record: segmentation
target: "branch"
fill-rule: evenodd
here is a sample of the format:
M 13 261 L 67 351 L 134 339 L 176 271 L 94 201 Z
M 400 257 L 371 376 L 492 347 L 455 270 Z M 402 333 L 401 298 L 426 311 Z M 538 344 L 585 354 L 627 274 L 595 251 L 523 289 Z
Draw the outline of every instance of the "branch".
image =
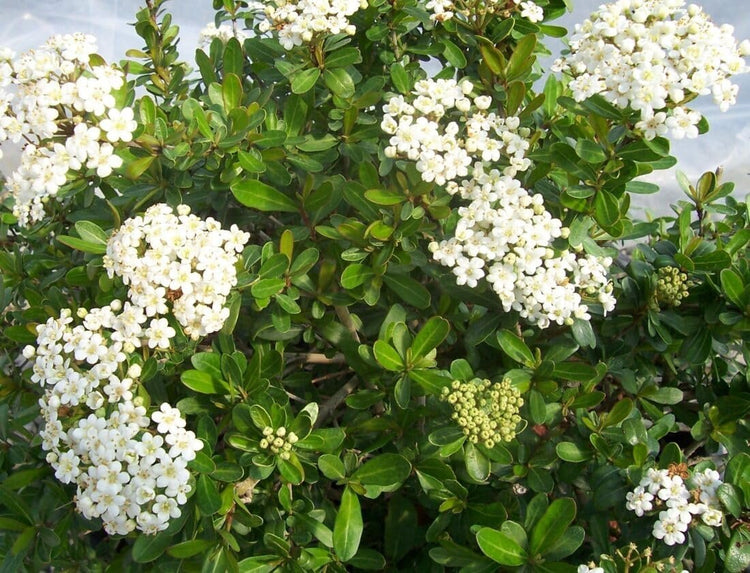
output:
M 359 384 L 359 378 L 353 377 L 323 403 L 320 405 L 318 417 L 315 424 L 315 427 L 320 427 L 333 413 L 336 409 Z

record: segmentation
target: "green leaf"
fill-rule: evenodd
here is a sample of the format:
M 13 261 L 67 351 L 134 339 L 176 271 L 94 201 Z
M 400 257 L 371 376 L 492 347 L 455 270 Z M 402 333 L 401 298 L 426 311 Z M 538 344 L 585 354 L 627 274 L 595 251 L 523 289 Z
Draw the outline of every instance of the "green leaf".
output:
M 180 379 L 185 386 L 196 392 L 204 394 L 218 394 L 222 395 L 229 392 L 230 388 L 226 382 L 206 372 L 195 370 L 187 370 L 181 374 Z
M 432 395 L 439 395 L 444 387 L 449 386 L 454 379 L 440 372 L 433 369 L 423 368 L 409 370 L 409 377 L 415 382 L 421 386 L 423 390 Z
M 506 64 L 506 60 L 500 51 L 495 47 L 494 43 L 485 38 L 479 37 L 477 38 L 480 42 L 480 52 L 483 60 L 489 69 L 495 76 L 502 77 L 504 76 Z
M 366 548 L 360 548 L 357 553 L 348 563 L 352 567 L 358 569 L 376 571 L 383 571 L 386 567 L 386 561 L 383 555 L 374 549 Z
M 206 553 L 209 548 L 213 546 L 215 542 L 207 539 L 193 539 L 173 545 L 166 550 L 167 554 L 178 559 L 185 559 L 196 555 L 200 553 Z
M 402 64 L 396 62 L 391 65 L 390 70 L 391 81 L 396 89 L 403 94 L 410 94 L 412 84 L 409 76 Z
M 254 298 L 261 299 L 270 297 L 280 292 L 286 285 L 286 281 L 281 278 L 265 278 L 258 281 L 251 286 L 251 292 Z
M 577 155 L 587 163 L 596 164 L 604 162 L 607 158 L 607 156 L 599 143 L 586 139 L 580 139 L 576 144 L 575 150 Z
M 296 213 L 300 210 L 294 201 L 286 195 L 270 186 L 254 179 L 235 179 L 230 186 L 232 193 L 239 202 L 244 205 L 261 211 L 270 212 L 276 211 Z
M 683 400 L 683 393 L 680 389 L 672 387 L 662 387 L 650 386 L 648 392 L 642 391 L 641 396 L 653 402 L 671 405 L 679 403 Z
M 741 277 L 733 270 L 728 268 L 721 271 L 720 276 L 721 284 L 723 292 L 731 302 L 744 311 L 746 305 L 747 296 L 745 296 L 745 288 Z
M 334 69 L 326 69 L 323 75 L 326 86 L 336 95 L 342 98 L 349 98 L 354 94 L 355 88 L 353 80 L 346 70 L 342 68 L 338 68 Z
M 222 87 L 222 99 L 226 113 L 240 106 L 242 99 L 243 92 L 240 78 L 233 73 L 226 73 L 223 80 Z
M 403 371 L 405 366 L 402 358 L 392 346 L 386 342 L 381 340 L 376 340 L 373 346 L 373 352 L 378 363 L 387 370 L 396 372 Z
M 304 481 L 305 475 L 304 469 L 296 455 L 293 452 L 287 461 L 280 457 L 277 461 L 277 468 L 284 479 L 294 485 L 299 485 Z
M 750 531 L 745 527 L 737 527 L 734 531 L 728 543 L 728 547 L 724 564 L 725 570 L 729 573 L 738 573 L 745 572 L 750 565 Z
M 291 81 L 291 89 L 294 94 L 304 94 L 313 88 L 319 78 L 321 73 L 319 68 L 310 68 L 295 74 Z
M 106 251 L 106 244 L 99 242 L 91 242 L 76 237 L 64 235 L 57 235 L 55 238 L 61 243 L 73 249 L 92 254 L 104 254 Z
M 452 66 L 459 69 L 466 67 L 467 63 L 466 57 L 458 46 L 447 38 L 440 41 L 443 45 L 443 55 Z
M 137 563 L 148 563 L 153 561 L 163 554 L 166 549 L 170 544 L 173 536 L 162 532 L 155 535 L 139 535 L 136 539 L 132 549 L 132 558 Z
M 503 351 L 515 361 L 523 364 L 529 367 L 534 367 L 535 361 L 532 352 L 525 343 L 522 338 L 507 330 L 502 330 L 497 333 L 497 339 Z
M 323 523 L 306 514 L 298 512 L 294 514 L 295 521 L 300 523 L 311 533 L 325 546 L 330 548 L 333 547 L 333 534 L 330 528 Z
M 593 453 L 589 450 L 583 449 L 575 443 L 571 442 L 559 442 L 556 447 L 556 452 L 559 458 L 565 461 L 573 463 L 579 463 L 591 459 Z
M 717 487 L 716 493 L 717 497 L 730 514 L 732 514 L 735 518 L 739 518 L 742 511 L 742 504 L 739 493 L 735 488 L 733 484 L 727 483 L 723 483 Z
M 400 204 L 406 201 L 406 196 L 402 193 L 394 191 L 379 189 L 370 189 L 365 192 L 365 197 L 370 201 L 378 205 L 388 206 Z
M 588 321 L 580 319 L 575 319 L 571 327 L 571 332 L 575 340 L 580 346 L 594 348 L 596 347 L 596 338 L 590 323 Z
M 335 518 L 333 534 L 333 544 L 334 550 L 339 558 L 345 562 L 351 559 L 357 552 L 363 531 L 363 523 L 360 504 L 358 496 L 347 485 L 342 495 L 340 506 Z
M 608 413 L 602 415 L 602 419 L 601 424 L 602 428 L 613 426 L 615 426 L 627 418 L 633 408 L 633 401 L 629 398 L 625 397 L 617 402 Z
M 740 452 L 731 458 L 727 466 L 725 476 L 725 482 L 732 484 L 743 492 L 745 506 L 750 506 L 750 455 L 744 452 Z
M 429 291 L 421 284 L 415 280 L 405 275 L 387 274 L 383 276 L 385 284 L 405 302 L 419 309 L 425 309 L 430 306 L 431 298 Z
M 222 504 L 222 500 L 215 482 L 210 477 L 205 474 L 200 474 L 196 481 L 196 504 L 198 508 L 204 515 L 208 516 L 212 515 L 218 511 Z
M 531 421 L 535 424 L 543 424 L 546 419 L 546 405 L 543 395 L 538 391 L 533 389 L 528 393 L 529 414 L 530 412 Z
M 407 459 L 402 456 L 397 454 L 385 453 L 372 458 L 355 471 L 351 478 L 358 481 L 366 486 L 371 485 L 385 487 L 390 487 L 404 482 L 411 472 L 411 465 Z
M 346 478 L 346 470 L 344 464 L 338 456 L 330 454 L 323 454 L 318 459 L 318 466 L 321 472 L 328 478 L 332 480 L 340 480 Z
M 354 289 L 365 283 L 370 281 L 375 275 L 373 269 L 369 266 L 362 264 L 354 263 L 345 268 L 341 275 L 340 281 L 342 286 L 346 289 Z
M 585 531 L 583 527 L 575 525 L 566 530 L 563 536 L 549 546 L 545 548 L 544 555 L 546 560 L 553 561 L 557 561 L 566 557 L 572 554 L 582 545 L 585 538 Z
M 234 75 L 237 77 L 242 76 L 243 72 L 244 58 L 242 46 L 237 38 L 231 37 L 226 43 L 223 55 L 223 61 L 225 80 L 227 75 Z
M 214 135 L 210 127 L 204 110 L 201 105 L 196 99 L 189 98 L 182 104 L 182 113 L 188 121 L 194 121 L 202 135 L 209 140 L 213 140 Z
M 97 225 L 92 222 L 83 220 L 81 221 L 77 221 L 74 226 L 80 237 L 85 241 L 93 243 L 100 243 L 106 245 L 108 241 L 108 235 Z
M 467 472 L 473 479 L 479 482 L 485 482 L 490 474 L 491 468 L 489 459 L 476 447 L 472 443 L 468 442 L 464 446 L 464 459 Z
M 488 527 L 483 527 L 477 533 L 477 541 L 479 546 L 483 553 L 494 561 L 502 565 L 513 567 L 520 566 L 527 562 L 528 556 L 526 550 L 522 547 L 513 539 L 505 533 Z
M 416 335 L 411 346 L 412 356 L 415 360 L 426 355 L 438 346 L 447 336 L 450 330 L 450 323 L 442 317 L 432 317 L 425 324 Z
M 507 63 L 506 74 L 506 81 L 511 81 L 521 76 L 529 70 L 530 70 L 535 60 L 532 54 L 536 46 L 537 40 L 536 35 L 529 34 L 520 39 Z
M 534 527 L 531 533 L 530 538 L 529 550 L 532 555 L 544 554 L 550 546 L 563 536 L 568 526 L 574 519 L 576 512 L 576 506 L 575 501 L 571 498 L 561 498 L 553 501 L 539 520 Z
M 243 559 L 238 563 L 239 573 L 270 573 L 278 569 L 279 565 L 284 562 L 284 558 L 277 555 L 260 555 Z
M 253 423 L 259 430 L 263 430 L 267 427 L 273 427 L 273 422 L 271 416 L 264 407 L 259 404 L 252 404 L 249 408 L 249 414 Z
M 252 149 L 249 151 L 238 150 L 237 154 L 237 158 L 243 171 L 250 173 L 262 173 L 266 171 L 266 166 L 259 152 Z
M 362 62 L 362 57 L 358 48 L 354 47 L 348 47 L 344 48 L 338 49 L 326 55 L 325 64 L 326 68 L 344 67 Z
M 619 204 L 617 198 L 606 190 L 600 189 L 594 197 L 594 219 L 606 230 L 612 227 L 620 218 Z

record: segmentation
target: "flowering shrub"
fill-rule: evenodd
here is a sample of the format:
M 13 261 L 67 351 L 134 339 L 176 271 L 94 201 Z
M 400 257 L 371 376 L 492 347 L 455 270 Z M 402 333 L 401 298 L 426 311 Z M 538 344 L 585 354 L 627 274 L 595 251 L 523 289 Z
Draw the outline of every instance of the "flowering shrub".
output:
M 143 43 L 116 66 L 105 65 L 89 35 L 56 36 L 36 51 L 0 54 L 0 139 L 21 149 L 21 161 L 5 175 L 0 210 L 3 329 L 0 335 L 0 548 L 1 570 L 430 571 L 744 571 L 750 564 L 750 374 L 749 202 L 716 170 L 693 181 L 677 176 L 686 196 L 667 214 L 643 222 L 630 213 L 631 196 L 660 190 L 639 176 L 674 165 L 667 138 L 694 137 L 709 129 L 689 101 L 710 94 L 723 110 L 739 97 L 731 75 L 746 71 L 747 44 L 683 1 L 622 0 L 603 6 L 579 26 L 552 71 L 539 64 L 546 38 L 566 35 L 553 21 L 567 10 L 566 0 L 340 2 L 214 0 L 215 15 L 192 58 L 177 51 L 179 35 L 163 0 L 147 0 L 134 25 Z

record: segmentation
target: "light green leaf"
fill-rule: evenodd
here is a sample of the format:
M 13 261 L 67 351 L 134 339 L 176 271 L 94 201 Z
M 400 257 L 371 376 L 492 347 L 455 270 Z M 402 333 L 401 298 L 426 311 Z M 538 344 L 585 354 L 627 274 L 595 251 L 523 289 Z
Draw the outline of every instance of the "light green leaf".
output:
M 487 527 L 483 527 L 477 533 L 477 541 L 479 546 L 483 553 L 499 564 L 512 567 L 521 566 L 527 561 L 528 557 L 526 550 L 522 547 L 513 539 L 503 532 Z
M 298 94 L 304 94 L 313 88 L 319 78 L 321 73 L 319 68 L 310 68 L 295 74 L 291 81 L 291 88 L 293 93 Z
M 502 330 L 497 333 L 497 340 L 504 352 L 514 360 L 523 364 L 529 367 L 533 367 L 535 363 L 533 355 L 531 351 L 522 338 L 507 330 Z
M 450 323 L 442 317 L 432 317 L 425 324 L 416 335 L 411 346 L 412 358 L 416 360 L 418 358 L 426 355 L 438 346 L 447 336 L 450 331 Z
M 396 372 L 404 370 L 404 364 L 403 359 L 393 347 L 385 341 L 377 340 L 373 346 L 373 351 L 376 359 L 381 366 L 387 370 Z

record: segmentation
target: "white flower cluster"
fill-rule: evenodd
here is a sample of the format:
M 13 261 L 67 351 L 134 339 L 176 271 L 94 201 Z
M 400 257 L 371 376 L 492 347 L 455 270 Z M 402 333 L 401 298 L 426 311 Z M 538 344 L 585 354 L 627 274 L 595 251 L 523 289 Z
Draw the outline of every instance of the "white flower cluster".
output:
M 568 230 L 546 210 L 541 195 L 530 195 L 513 176 L 532 165 L 527 157 L 529 131 L 514 117 L 501 118 L 488 110 L 492 99 L 481 95 L 469 100 L 473 87 L 470 81 L 425 80 L 416 84 L 414 101 L 408 102 L 401 96 L 395 96 L 384 106 L 385 116 L 380 127 L 391 136 L 385 155 L 414 160 L 423 180 L 440 184 L 469 203 L 458 210 L 459 218 L 453 237 L 429 245 L 436 261 L 452 268 L 458 284 L 474 287 L 484 278 L 499 296 L 505 311 L 514 310 L 531 323 L 545 329 L 552 323 L 569 324 L 575 317 L 588 320 L 590 316 L 582 297 L 597 299 L 607 312 L 614 308 L 615 301 L 607 274 L 612 259 L 583 256 L 553 248 L 554 240 L 567 237 Z
M 233 227 L 227 232 L 214 219 L 203 220 L 191 214 L 188 206 L 178 205 L 176 216 L 168 205 L 158 204 L 149 208 L 143 216 L 127 220 L 108 242 L 105 264 L 111 277 L 118 273 L 129 286 L 128 301 L 115 300 L 102 308 L 77 311 L 83 323 L 75 325 L 69 308 L 37 327 L 37 345 L 24 348 L 24 358 L 34 361 L 31 380 L 45 388 L 45 396 L 39 401 L 46 424 L 41 433 L 48 460 L 60 482 L 77 484 L 76 507 L 87 519 L 101 518 L 107 533 L 125 535 L 136 528 L 150 535 L 166 528 L 170 519 L 177 518 L 191 488 L 187 465 L 204 445 L 187 426 L 178 409 L 164 403 L 149 418 L 141 400 L 133 395 L 142 369 L 132 355 L 137 346 L 168 350 L 176 333 L 164 315 L 171 312 L 193 338 L 219 330 L 228 313 L 223 307 L 230 288 L 236 283 L 235 263 L 250 235 Z
M 77 484 L 76 509 L 88 519 L 101 518 L 108 534 L 124 535 L 137 528 L 149 535 L 167 528 L 170 519 L 180 516 L 180 508 L 191 489 L 187 464 L 204 445 L 191 430 L 185 430 L 185 421 L 178 410 L 165 403 L 148 418 L 146 409 L 133 394 L 141 370 L 137 363 L 127 366 L 128 357 L 123 342 L 116 336 L 120 322 L 115 312 L 121 308 L 120 300 L 82 314 L 84 323 L 74 326 L 70 309 L 63 310 L 59 318 L 52 318 L 37 327 L 37 345 L 24 348 L 24 357 L 34 360 L 32 380 L 46 390 L 40 404 L 45 425 L 41 433 L 43 447 L 59 481 Z
M 273 30 L 277 31 L 279 41 L 285 49 L 290 50 L 294 47 L 310 42 L 316 37 L 344 33 L 352 36 L 356 31 L 355 26 L 350 23 L 348 18 L 359 10 L 367 8 L 367 0 L 278 0 L 264 4 L 265 19 L 259 23 L 259 31 L 263 33 Z
M 122 87 L 125 75 L 119 70 L 107 65 L 91 65 L 90 59 L 97 49 L 94 37 L 82 34 L 52 36 L 41 48 L 23 53 L 17 57 L 9 49 L 0 49 L 0 143 L 7 140 L 23 146 L 20 166 L 8 176 L 7 185 L 15 200 L 14 213 L 23 227 L 44 217 L 44 203 L 54 196 L 66 182 L 87 171 L 94 172 L 100 177 L 105 177 L 122 165 L 122 159 L 115 153 L 118 142 L 129 142 L 137 125 L 131 108 L 118 108 L 112 92 Z
M 478 12 L 493 13 L 507 13 L 509 4 L 504 0 L 473 0 L 456 2 L 452 0 L 429 0 L 425 6 L 427 10 L 431 11 L 430 20 L 443 22 L 453 18 L 457 13 L 465 18 L 471 17 Z M 513 0 L 521 16 L 532 22 L 541 22 L 544 18 L 543 9 L 531 0 Z
M 389 157 L 405 157 L 415 162 L 423 180 L 442 185 L 468 175 L 470 167 L 475 160 L 494 163 L 507 162 L 504 173 L 511 176 L 530 167 L 531 161 L 524 156 L 528 148 L 529 128 L 519 127 L 520 121 L 516 116 L 502 117 L 489 109 L 492 103 L 491 97 L 484 95 L 470 97 L 474 87 L 469 80 L 429 79 L 417 82 L 413 92 L 415 97 L 408 103 L 403 96 L 393 96 L 383 108 L 385 114 L 380 128 L 391 136 L 384 153 Z M 455 193 L 457 186 L 449 186 L 449 191 Z
M 722 484 L 718 471 L 711 469 L 706 469 L 700 472 L 694 472 L 690 478 L 686 472 L 676 472 L 665 469 L 659 470 L 650 468 L 635 489 L 626 495 L 627 500 L 626 507 L 640 517 L 653 510 L 660 509 L 657 520 L 654 524 L 652 534 L 669 546 L 685 542 L 685 534 L 695 517 L 699 516 L 703 523 L 712 527 L 720 527 L 724 516 L 715 490 Z
M 150 348 L 168 348 L 175 333 L 164 316 L 171 313 L 191 338 L 196 339 L 219 330 L 230 313 L 225 304 L 231 289 L 237 282 L 235 265 L 250 235 L 233 225 L 229 230 L 222 229 L 219 222 L 211 218 L 204 220 L 190 213 L 190 208 L 185 205 L 178 206 L 176 216 L 167 204 L 158 204 L 148 208 L 144 215 L 129 219 L 113 234 L 108 243 L 104 263 L 110 277 L 118 275 L 129 288 L 128 296 L 130 302 L 124 309 L 120 319 L 124 323 L 123 338 L 137 347 L 144 336 Z M 150 320 L 148 328 L 143 329 L 146 320 Z
M 250 36 L 242 30 L 238 29 L 235 25 L 228 23 L 223 23 L 217 28 L 215 24 L 211 22 L 202 29 L 199 36 L 198 45 L 198 49 L 207 50 L 210 46 L 214 38 L 219 38 L 221 42 L 225 44 L 230 39 L 234 37 L 241 43 Z
M 684 0 L 620 0 L 611 4 L 604 4 L 582 24 L 577 26 L 570 42 L 570 55 L 558 60 L 552 68 L 573 75 L 570 86 L 577 101 L 582 101 L 595 94 L 600 94 L 611 103 L 623 109 L 628 107 L 640 112 L 640 120 L 635 126 L 648 139 L 669 134 L 678 139 L 697 137 L 700 114 L 685 107 L 686 103 L 698 95 L 712 94 L 714 101 L 723 112 L 736 102 L 738 87 L 729 80 L 731 76 L 749 70 L 743 58 L 750 54 L 750 42 L 745 41 L 737 45 L 731 25 L 715 26 L 699 6 L 692 4 L 686 8 Z

